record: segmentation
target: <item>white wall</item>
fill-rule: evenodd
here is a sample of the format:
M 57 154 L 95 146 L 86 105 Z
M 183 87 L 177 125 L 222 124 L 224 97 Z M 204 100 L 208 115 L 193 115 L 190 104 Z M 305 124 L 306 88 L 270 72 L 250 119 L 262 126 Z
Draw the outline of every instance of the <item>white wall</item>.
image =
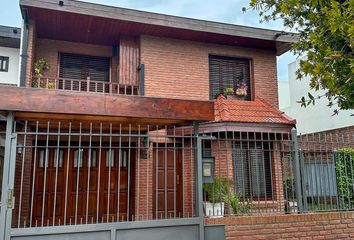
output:
M 354 110 L 341 110 L 338 115 L 333 116 L 333 111 L 336 107 L 334 106 L 331 108 L 327 106 L 328 102 L 326 98 L 322 98 L 316 101 L 315 106 L 311 105 L 306 108 L 302 107 L 297 103 L 303 95 L 306 98 L 308 91 L 314 96 L 322 95 L 325 91 L 320 91 L 316 92 L 309 89 L 309 78 L 305 78 L 300 81 L 296 80 L 296 70 L 299 66 L 299 60 L 288 65 L 289 78 L 289 82 L 280 82 L 278 90 L 279 90 L 279 101 L 280 109 L 293 118 L 297 119 L 297 128 L 299 133 L 311 133 L 345 127 L 354 125 L 354 117 L 349 116 L 354 113 Z
M 1 47 L 0 48 L 0 56 L 4 56 L 9 57 L 9 65 L 8 72 L 0 72 L 0 84 L 18 84 L 19 63 L 19 57 L 20 49 L 15 48 Z

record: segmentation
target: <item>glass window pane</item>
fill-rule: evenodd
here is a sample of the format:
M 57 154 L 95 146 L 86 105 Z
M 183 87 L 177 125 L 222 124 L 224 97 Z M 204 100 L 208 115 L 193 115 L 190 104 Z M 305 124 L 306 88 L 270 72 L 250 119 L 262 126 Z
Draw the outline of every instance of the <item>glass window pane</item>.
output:
M 114 149 L 109 149 L 111 150 L 107 150 L 106 153 L 106 167 L 109 167 L 109 163 L 110 161 L 110 166 L 113 167 L 114 165 Z
M 81 149 L 82 150 L 76 150 L 74 152 L 74 167 L 78 167 L 78 164 L 80 168 L 81 167 L 82 167 L 83 162 L 82 160 L 83 158 L 82 153 L 83 155 L 83 150 Z M 79 152 L 79 151 L 80 151 L 80 155 Z M 79 161 L 79 164 L 78 163 Z
M 58 149 L 55 149 L 54 159 L 53 163 L 54 161 L 54 167 L 56 167 L 57 165 L 57 160 L 59 160 L 59 165 L 58 165 L 59 168 L 63 167 L 63 157 L 64 153 L 63 150 L 60 149 L 59 152 L 59 159 L 58 156 Z
M 48 166 L 48 162 L 45 161 L 45 151 L 46 150 L 42 149 L 40 150 L 39 151 L 39 167 L 43 168 L 44 166 L 44 162 L 46 162 L 46 167 Z
M 97 153 L 96 150 L 91 150 L 91 166 L 89 167 L 96 167 L 96 157 Z

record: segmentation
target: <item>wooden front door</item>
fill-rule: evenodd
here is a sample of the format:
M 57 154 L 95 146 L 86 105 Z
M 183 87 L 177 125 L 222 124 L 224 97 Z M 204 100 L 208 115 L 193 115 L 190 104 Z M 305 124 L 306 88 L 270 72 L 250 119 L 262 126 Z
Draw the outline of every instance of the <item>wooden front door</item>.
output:
M 153 155 L 154 162 L 153 177 L 153 213 L 155 218 L 174 218 L 182 216 L 182 186 L 183 186 L 181 153 L 179 149 L 169 149 L 164 148 L 158 149 L 154 148 Z
M 65 200 L 67 201 L 66 220 L 68 224 L 92 223 L 122 220 L 127 220 L 134 213 L 133 204 L 133 184 L 134 179 L 128 174 L 128 170 L 132 173 L 134 169 L 134 160 L 135 154 L 127 149 L 114 149 L 110 150 L 94 148 L 90 150 L 86 147 L 80 148 L 60 149 L 59 154 L 56 158 L 57 150 L 53 148 L 39 148 L 36 155 L 34 197 L 34 207 L 33 224 L 42 225 L 53 225 L 53 220 L 55 225 L 64 223 Z M 66 196 L 66 186 L 67 188 L 67 199 Z M 108 156 L 111 151 L 111 157 Z
M 34 220 L 32 224 L 36 226 L 49 225 L 56 224 L 63 221 L 64 217 L 65 177 L 66 167 L 64 163 L 65 162 L 67 150 L 63 149 L 43 148 L 39 148 L 34 155 L 36 156 L 35 175 L 35 181 L 33 199 L 33 216 Z

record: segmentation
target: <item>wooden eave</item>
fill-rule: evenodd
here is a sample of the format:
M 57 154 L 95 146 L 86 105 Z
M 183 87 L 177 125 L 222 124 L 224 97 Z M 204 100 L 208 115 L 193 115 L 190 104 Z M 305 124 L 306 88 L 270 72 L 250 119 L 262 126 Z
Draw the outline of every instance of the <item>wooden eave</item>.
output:
M 33 119 L 37 118 L 46 119 L 64 119 L 78 121 L 105 121 L 129 123 L 164 124 L 184 125 L 184 124 L 195 121 L 209 121 L 214 119 L 214 109 L 213 102 L 207 101 L 198 101 L 132 96 L 123 96 L 119 95 L 115 96 L 93 93 L 70 92 L 55 90 L 24 88 L 5 86 L 0 86 L 0 94 L 1 98 L 0 105 L 0 111 L 13 111 L 17 117 L 25 119 L 29 118 Z
M 36 21 L 37 31 L 39 37 L 70 41 L 83 41 L 89 43 L 94 42 L 105 45 L 112 45 L 117 42 L 117 38 L 120 34 L 137 35 L 149 35 L 223 44 L 246 47 L 274 50 L 279 55 L 289 50 L 292 43 L 297 41 L 297 36 L 292 33 L 286 33 L 279 31 L 223 23 L 166 15 L 122 8 L 84 2 L 68 0 L 63 0 L 63 6 L 59 6 L 59 1 L 55 0 L 20 0 L 20 5 L 25 19 L 31 19 Z M 75 34 L 72 37 L 68 32 Z

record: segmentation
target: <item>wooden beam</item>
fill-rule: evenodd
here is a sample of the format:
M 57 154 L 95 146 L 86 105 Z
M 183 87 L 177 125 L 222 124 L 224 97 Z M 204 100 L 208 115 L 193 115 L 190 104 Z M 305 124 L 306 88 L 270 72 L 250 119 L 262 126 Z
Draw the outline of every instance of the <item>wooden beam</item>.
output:
M 143 97 L 135 96 L 112 96 L 103 94 L 91 93 L 72 92 L 56 90 L 10 87 L 8 86 L 0 86 L 0 94 L 1 98 L 0 105 L 0 111 L 29 112 L 35 113 L 54 114 L 84 115 L 100 117 L 119 117 L 139 119 L 158 119 L 171 120 L 194 121 L 209 121 L 214 119 L 214 104 L 210 101 L 196 101 L 160 98 Z

